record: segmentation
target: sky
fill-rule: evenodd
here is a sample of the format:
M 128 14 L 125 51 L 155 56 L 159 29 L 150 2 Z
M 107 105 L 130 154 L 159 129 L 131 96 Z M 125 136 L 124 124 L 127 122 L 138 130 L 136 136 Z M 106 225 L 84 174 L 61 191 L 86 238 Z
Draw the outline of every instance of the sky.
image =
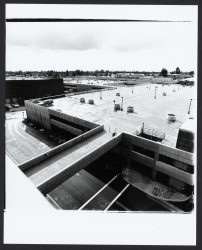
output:
M 117 23 L 58 23 L 54 22 L 50 23 L 6 23 L 6 70 L 55 70 L 60 71 L 81 69 L 82 70 L 101 70 L 152 71 L 160 71 L 163 67 L 171 71 L 175 70 L 177 66 L 183 71 L 190 71 L 195 69 L 197 58 L 197 42 L 196 23 L 188 17 L 189 22 L 131 22 L 125 23 L 121 22 Z M 7 17 L 15 17 L 8 14 L 12 12 L 7 11 Z M 23 10 L 21 15 L 16 17 L 29 17 L 31 16 L 23 16 Z M 72 17 L 81 17 L 77 13 Z M 65 17 L 61 15 L 56 17 Z M 136 16 L 130 16 L 136 19 Z M 167 16 L 164 20 L 168 20 Z

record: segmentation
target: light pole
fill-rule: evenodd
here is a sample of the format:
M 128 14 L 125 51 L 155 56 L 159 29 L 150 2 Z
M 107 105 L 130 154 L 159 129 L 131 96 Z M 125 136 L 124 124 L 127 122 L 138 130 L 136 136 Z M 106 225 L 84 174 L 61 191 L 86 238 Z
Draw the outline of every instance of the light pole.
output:
M 157 88 L 155 86 L 155 94 L 154 99 L 156 99 L 156 92 Z
M 133 84 L 132 86 L 132 94 L 133 92 Z
M 122 98 L 122 106 L 121 104 L 122 108 L 121 106 L 121 111 L 123 111 L 123 96 Z
M 100 100 L 102 100 L 102 95 L 100 90 Z
M 188 109 L 188 114 L 190 114 L 191 103 L 193 99 L 190 99 L 189 110 Z

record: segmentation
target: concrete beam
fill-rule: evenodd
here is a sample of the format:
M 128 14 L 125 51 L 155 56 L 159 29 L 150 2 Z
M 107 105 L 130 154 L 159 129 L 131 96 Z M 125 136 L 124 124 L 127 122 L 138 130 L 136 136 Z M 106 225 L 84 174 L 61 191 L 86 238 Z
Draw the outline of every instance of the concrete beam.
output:
M 55 126 L 59 127 L 59 128 L 69 132 L 75 135 L 80 135 L 84 132 L 82 130 L 74 128 L 74 127 L 67 125 L 61 122 L 57 121 L 53 119 L 50 119 L 50 124 L 51 124 Z
M 120 143 L 122 139 L 122 134 L 119 134 L 110 140 L 94 150 L 84 157 L 77 160 L 72 164 L 68 166 L 64 169 L 57 173 L 38 185 L 37 188 L 45 195 L 61 184 L 65 181 L 70 178 L 82 169 L 84 168 L 97 159 Z
M 131 151 L 131 159 L 132 159 L 149 167 L 154 169 L 156 164 L 155 165 L 155 160 L 149 157 L 142 154 L 138 153 L 134 151 Z

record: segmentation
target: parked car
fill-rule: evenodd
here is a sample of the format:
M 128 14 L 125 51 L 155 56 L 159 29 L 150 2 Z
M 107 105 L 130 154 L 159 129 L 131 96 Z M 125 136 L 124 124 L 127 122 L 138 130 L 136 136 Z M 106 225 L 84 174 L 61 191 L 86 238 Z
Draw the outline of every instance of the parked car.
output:
M 15 108 L 18 108 L 20 106 L 17 104 L 13 104 L 11 105 Z
M 12 106 L 9 104 L 5 104 L 5 107 L 6 111 L 10 111 L 11 108 L 12 110 Z

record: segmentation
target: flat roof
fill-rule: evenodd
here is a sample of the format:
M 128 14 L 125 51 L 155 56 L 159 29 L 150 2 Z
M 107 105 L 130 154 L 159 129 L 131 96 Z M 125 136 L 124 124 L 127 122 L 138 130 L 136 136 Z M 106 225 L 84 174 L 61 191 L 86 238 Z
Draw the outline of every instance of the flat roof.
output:
M 116 133 L 126 132 L 136 134 L 136 129 L 144 124 L 145 127 L 152 128 L 170 135 L 177 137 L 178 132 L 187 114 L 190 98 L 193 98 L 194 94 L 194 87 L 184 87 L 180 86 L 178 91 L 178 86 L 174 84 L 169 86 L 154 84 L 150 84 L 142 86 L 118 87 L 114 90 L 102 91 L 84 94 L 69 96 L 57 99 L 54 99 L 54 105 L 48 108 L 98 124 L 103 125 L 106 131 L 112 133 L 116 131 Z M 114 99 L 116 104 L 122 104 L 122 96 L 123 98 L 123 111 L 114 112 Z M 176 118 L 176 122 L 168 122 L 167 117 L 169 113 L 175 114 Z M 127 107 L 132 105 L 134 109 L 134 113 L 127 113 Z M 89 99 L 94 99 L 94 105 L 88 104 Z M 80 103 L 80 98 L 85 98 L 85 104 Z M 193 113 L 194 103 L 192 103 L 191 110 L 191 114 Z M 166 92 L 166 96 L 162 96 L 163 92 Z M 154 98 L 155 92 L 156 87 L 156 99 Z M 120 96 L 116 96 L 116 93 L 120 93 Z
M 188 131 L 189 132 L 194 133 L 195 131 L 195 119 L 191 118 L 187 118 L 189 119 L 186 119 L 184 123 L 181 125 L 180 130 Z
M 39 81 L 44 80 L 44 81 L 51 80 L 56 80 L 61 79 L 59 80 L 64 79 L 60 77 L 54 78 L 43 77 L 41 78 L 31 77 L 27 77 L 21 76 L 23 77 L 15 77 L 15 79 L 11 78 L 6 78 L 6 81 L 17 81 L 21 82 L 20 81 L 24 82 L 24 80 L 29 81 L 27 80 L 32 81 L 37 81 L 41 80 Z

